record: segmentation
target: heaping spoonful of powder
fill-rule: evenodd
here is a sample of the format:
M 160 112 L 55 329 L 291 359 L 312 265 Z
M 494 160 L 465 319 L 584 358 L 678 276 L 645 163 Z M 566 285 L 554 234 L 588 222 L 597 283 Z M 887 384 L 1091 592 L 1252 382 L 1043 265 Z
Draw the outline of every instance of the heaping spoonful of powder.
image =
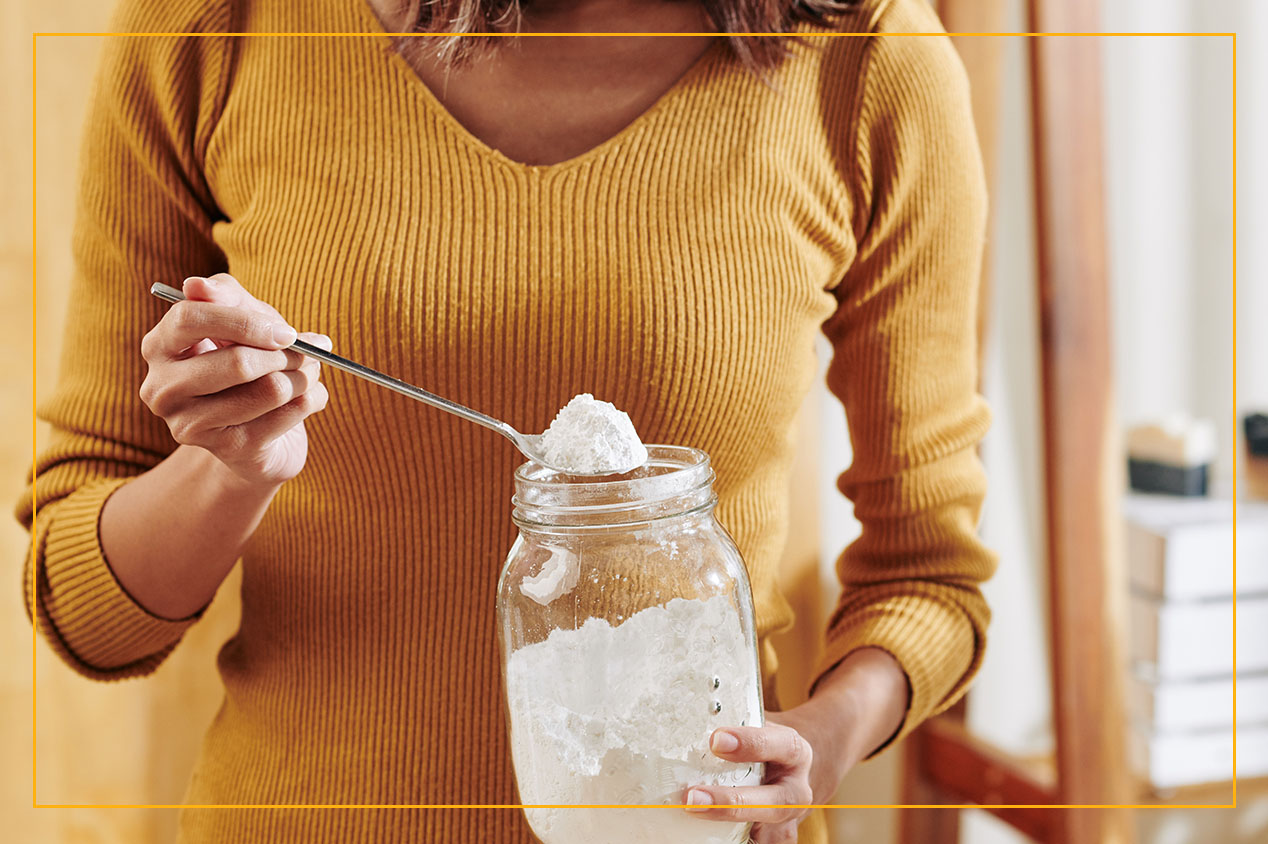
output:
M 559 472 L 578 475 L 600 475 L 625 473 L 642 465 L 648 460 L 648 452 L 641 442 L 628 416 L 609 403 L 595 400 L 591 394 L 582 394 L 575 397 L 561 410 L 547 431 L 540 435 L 525 434 L 505 422 L 316 346 L 297 340 L 289 349 L 416 400 L 494 431 L 510 440 L 524 456 Z M 184 301 L 182 291 L 161 283 L 153 283 L 151 293 L 162 300 L 173 303 Z
M 546 463 L 553 468 L 580 475 L 600 475 L 625 473 L 642 465 L 648 460 L 648 453 L 627 414 L 608 402 L 596 400 L 589 392 L 574 396 L 559 412 L 548 428 L 540 437 L 538 445 Z

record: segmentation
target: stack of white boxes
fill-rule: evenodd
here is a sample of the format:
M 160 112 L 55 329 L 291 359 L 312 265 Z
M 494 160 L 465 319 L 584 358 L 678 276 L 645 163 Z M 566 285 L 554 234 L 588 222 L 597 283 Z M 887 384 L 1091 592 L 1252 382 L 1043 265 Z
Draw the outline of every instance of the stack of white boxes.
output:
M 1132 662 L 1127 692 L 1132 723 L 1132 759 L 1138 776 L 1157 791 L 1234 779 L 1234 738 L 1238 779 L 1268 775 L 1268 505 L 1257 502 L 1238 503 L 1235 532 L 1233 501 L 1130 494 L 1125 503 L 1131 595 L 1130 650 Z M 1237 564 L 1234 579 L 1234 539 Z

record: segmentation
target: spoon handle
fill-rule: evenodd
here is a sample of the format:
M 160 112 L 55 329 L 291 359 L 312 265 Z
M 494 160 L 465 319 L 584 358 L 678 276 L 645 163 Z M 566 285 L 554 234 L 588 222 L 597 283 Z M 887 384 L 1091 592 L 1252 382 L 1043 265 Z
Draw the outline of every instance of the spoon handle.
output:
M 295 351 L 348 373 L 500 433 L 518 445 L 519 433 L 508 424 L 445 398 L 300 340 L 296 340 L 288 349 Z M 180 290 L 162 283 L 154 283 L 150 290 L 151 294 L 170 303 L 182 301 L 186 298 Z

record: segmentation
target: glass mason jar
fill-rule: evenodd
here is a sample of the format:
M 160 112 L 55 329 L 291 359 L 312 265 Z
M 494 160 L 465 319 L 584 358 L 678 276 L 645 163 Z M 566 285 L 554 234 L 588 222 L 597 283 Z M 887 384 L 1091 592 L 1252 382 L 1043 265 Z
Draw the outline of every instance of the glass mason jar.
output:
M 763 766 L 722 761 L 709 750 L 709 736 L 717 727 L 764 723 L 750 584 L 737 547 L 714 517 L 713 473 L 705 453 L 682 447 L 650 446 L 648 464 L 615 480 L 562 475 L 531 462 L 516 470 L 513 519 L 519 530 L 499 580 L 497 610 L 513 760 L 521 804 L 582 804 L 609 808 L 526 808 L 531 828 L 544 844 L 738 844 L 747 840 L 749 824 L 709 821 L 679 809 L 620 809 L 612 806 L 683 804 L 687 787 L 699 784 L 758 785 Z

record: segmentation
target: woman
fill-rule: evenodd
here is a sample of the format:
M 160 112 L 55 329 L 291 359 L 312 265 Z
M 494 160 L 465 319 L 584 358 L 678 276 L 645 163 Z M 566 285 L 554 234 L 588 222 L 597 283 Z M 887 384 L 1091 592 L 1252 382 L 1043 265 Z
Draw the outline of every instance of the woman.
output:
M 922 0 L 762 2 L 623 0 L 265 3 L 258 0 L 124 1 L 116 32 L 374 32 L 373 37 L 111 38 L 87 129 L 65 373 L 44 413 L 56 433 L 38 463 L 41 511 L 28 565 L 40 628 L 65 659 L 91 678 L 114 679 L 153 672 L 242 557 L 242 628 L 219 655 L 227 697 L 208 734 L 186 798 L 193 804 L 435 804 L 516 802 L 501 706 L 493 617 L 494 581 L 510 541 L 511 446 L 492 433 L 349 378 L 325 387 L 315 364 L 283 350 L 297 335 L 533 431 L 572 395 L 588 390 L 628 411 L 645 440 L 704 448 L 718 471 L 719 515 L 743 551 L 754 589 L 768 703 L 774 703 L 769 636 L 792 622 L 774 573 L 786 532 L 791 423 L 815 371 L 813 336 L 822 327 L 835 348 L 828 383 L 846 405 L 855 457 L 840 483 L 864 529 L 839 562 L 843 589 L 809 702 L 771 715 L 768 727 L 718 730 L 711 749 L 727 759 L 768 762 L 766 782 L 753 788 L 691 788 L 683 808 L 717 820 L 752 820 L 760 844 L 797 840 L 803 804 L 828 802 L 845 772 L 957 698 L 980 662 L 988 613 L 978 588 L 995 564 L 974 534 L 985 483 L 974 452 L 988 419 L 975 387 L 974 315 L 985 201 L 964 76 L 946 37 L 881 37 L 940 30 Z M 182 842 L 531 841 L 520 812 L 489 810 L 189 810 L 182 815 Z M 794 29 L 803 38 L 392 38 L 397 32 L 748 32 Z M 166 310 L 146 290 L 184 277 L 187 302 Z M 810 814 L 799 840 L 822 841 L 822 820 Z

